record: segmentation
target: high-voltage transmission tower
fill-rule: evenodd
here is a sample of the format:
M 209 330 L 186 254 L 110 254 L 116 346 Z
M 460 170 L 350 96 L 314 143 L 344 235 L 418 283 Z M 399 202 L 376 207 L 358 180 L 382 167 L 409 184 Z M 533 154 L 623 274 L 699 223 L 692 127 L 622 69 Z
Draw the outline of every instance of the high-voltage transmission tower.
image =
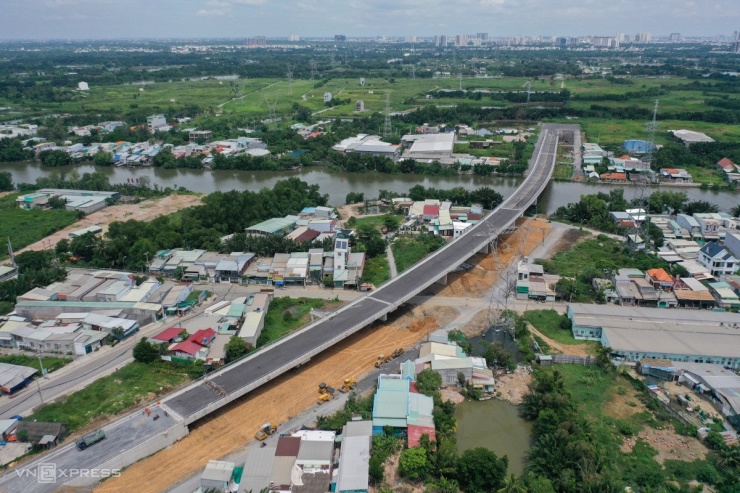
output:
M 269 114 L 268 123 L 270 128 L 274 128 L 277 120 L 276 113 L 276 108 L 278 100 L 278 96 L 276 95 L 272 104 L 270 102 L 267 98 L 267 96 L 264 97 L 269 109 Z
M 531 103 L 530 102 L 532 92 L 531 87 L 531 81 L 527 81 L 524 85 L 526 86 L 527 90 L 527 104 Z
M 288 84 L 289 88 L 289 94 L 292 95 L 293 93 L 293 86 L 292 88 L 293 80 L 293 70 L 292 66 L 288 65 L 287 71 L 286 75 L 287 75 Z
M 386 91 L 385 106 L 385 116 L 383 133 L 383 137 L 387 139 L 391 134 L 391 128 L 390 105 L 390 93 Z
M 648 245 L 650 236 L 649 186 L 652 181 L 652 165 L 654 160 L 655 146 L 655 137 L 658 125 L 657 120 L 657 113 L 659 105 L 659 100 L 655 100 L 652 119 L 646 126 L 647 139 L 644 153 L 641 159 L 641 167 L 638 178 L 636 181 L 637 188 L 634 201 L 638 210 L 638 217 L 635 221 L 635 246 L 639 249 L 638 236 Z M 644 214 L 640 212 L 639 209 L 644 209 Z M 660 214 L 663 211 L 653 211 Z
M 313 81 L 315 79 L 316 73 L 316 62 L 315 60 L 311 60 L 310 63 L 310 68 L 311 74 L 310 79 Z

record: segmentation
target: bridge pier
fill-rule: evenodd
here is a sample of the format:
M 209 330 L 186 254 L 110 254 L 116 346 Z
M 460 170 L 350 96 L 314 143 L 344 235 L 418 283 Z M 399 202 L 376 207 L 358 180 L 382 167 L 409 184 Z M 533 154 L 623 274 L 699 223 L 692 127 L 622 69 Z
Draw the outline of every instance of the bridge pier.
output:
M 388 318 L 388 314 L 386 313 L 387 314 L 383 314 L 378 320 L 382 321 L 383 322 L 387 322 Z
M 447 274 L 446 274 L 434 282 L 436 283 L 434 284 L 439 284 L 443 286 L 446 286 L 447 284 Z
M 478 252 L 478 253 L 483 254 L 487 254 L 491 252 L 490 245 L 490 243 L 486 243 Z

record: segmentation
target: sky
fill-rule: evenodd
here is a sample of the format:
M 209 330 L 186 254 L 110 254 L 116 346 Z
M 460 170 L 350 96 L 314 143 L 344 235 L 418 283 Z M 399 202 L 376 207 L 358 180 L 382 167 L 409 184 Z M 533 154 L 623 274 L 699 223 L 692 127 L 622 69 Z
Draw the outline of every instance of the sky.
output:
M 263 35 L 270 37 L 294 35 L 309 37 L 342 34 L 349 36 L 430 36 L 436 34 L 449 34 L 487 32 L 493 37 L 502 36 L 564 35 L 569 36 L 631 34 L 649 32 L 660 35 L 678 31 L 685 36 L 731 35 L 734 30 L 740 30 L 740 10 L 736 0 L 357 0 L 0 0 L 0 39 L 80 39 L 245 37 Z

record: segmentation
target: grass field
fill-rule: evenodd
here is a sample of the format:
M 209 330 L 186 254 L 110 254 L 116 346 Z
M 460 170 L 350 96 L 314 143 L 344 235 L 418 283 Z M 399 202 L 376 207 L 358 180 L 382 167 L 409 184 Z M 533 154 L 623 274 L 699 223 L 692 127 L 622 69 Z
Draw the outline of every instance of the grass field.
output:
M 0 260 L 8 257 L 7 241 L 9 237 L 15 251 L 35 242 L 71 224 L 77 220 L 77 215 L 76 211 L 56 210 L 26 210 L 18 208 L 15 202 L 19 194 L 10 194 L 0 199 Z
M 378 286 L 390 278 L 390 271 L 387 257 L 384 255 L 368 259 L 366 262 L 363 274 L 363 282 L 371 283 Z
M 400 273 L 410 267 L 430 253 L 444 245 L 444 239 L 427 235 L 421 235 L 413 237 L 402 237 L 393 242 L 391 246 L 396 264 L 397 270 Z
M 370 225 L 379 230 L 383 225 L 386 216 L 389 215 L 396 217 L 400 221 L 403 219 L 404 215 L 394 214 L 382 214 L 384 215 L 369 216 L 357 219 L 353 227 L 355 229 L 359 228 L 365 225 Z
M 66 423 L 70 432 L 83 428 L 98 418 L 112 416 L 128 409 L 139 403 L 146 401 L 149 394 L 159 395 L 187 381 L 188 377 L 186 369 L 176 365 L 164 363 L 145 364 L 134 362 L 125 366 L 109 376 L 101 378 L 85 388 L 68 396 L 61 401 L 43 406 L 26 419 L 31 420 Z
M 38 375 L 41 375 L 41 371 L 38 357 L 25 355 L 12 355 L 8 356 L 0 356 L 0 363 L 4 363 L 25 366 L 35 368 L 40 371 Z M 72 358 L 54 357 L 42 357 L 41 360 L 44 368 L 49 372 L 56 371 L 72 361 Z
M 300 297 L 302 298 L 280 297 L 272 299 L 265 319 L 265 323 L 257 345 L 260 347 L 275 341 L 285 336 L 304 325 L 310 320 L 309 313 L 311 309 L 330 310 L 335 309 L 341 302 L 337 301 Z
M 574 338 L 570 329 L 562 328 L 560 324 L 564 317 L 552 309 L 550 310 L 529 310 L 524 313 L 524 318 L 539 331 L 549 338 L 561 343 L 570 345 L 583 344 L 585 341 L 579 341 Z
M 10 302 L 2 301 L 0 301 L 0 315 L 3 315 L 9 313 L 13 310 L 14 304 Z

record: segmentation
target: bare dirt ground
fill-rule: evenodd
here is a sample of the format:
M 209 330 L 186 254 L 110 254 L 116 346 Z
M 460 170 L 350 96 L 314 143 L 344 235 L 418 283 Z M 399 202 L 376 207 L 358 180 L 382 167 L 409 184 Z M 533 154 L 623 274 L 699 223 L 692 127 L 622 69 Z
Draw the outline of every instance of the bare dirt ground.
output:
M 360 209 L 363 205 L 362 201 L 361 203 L 347 204 L 335 207 L 339 214 L 341 221 L 346 221 L 349 217 L 353 216 L 357 217 L 362 216 Z
M 465 400 L 464 396 L 456 390 L 452 388 L 444 388 L 440 390 L 442 401 L 447 402 L 449 401 L 455 404 L 459 404 Z
M 496 385 L 495 384 L 496 394 L 501 393 L 499 398 L 510 402 L 515 405 L 521 404 L 524 396 L 528 393 L 528 386 L 532 379 L 531 373 L 531 369 L 527 367 L 519 367 L 512 373 L 495 375 Z
M 107 232 L 109 224 L 116 221 L 126 221 L 132 219 L 142 221 L 150 221 L 160 216 L 170 214 L 186 208 L 202 204 L 200 195 L 171 195 L 159 199 L 143 201 L 137 204 L 124 204 L 108 207 L 93 213 L 65 228 L 41 240 L 26 247 L 20 251 L 31 250 L 40 250 L 52 248 L 62 239 L 69 238 L 69 232 L 92 226 L 101 226 L 103 233 Z
M 337 388 L 345 377 L 359 378 L 372 371 L 378 354 L 390 354 L 395 348 L 412 346 L 442 325 L 454 319 L 458 312 L 452 308 L 420 305 L 399 315 L 384 325 L 365 329 L 325 352 L 297 372 L 291 372 L 276 379 L 268 386 L 263 387 L 223 409 L 209 420 L 195 426 L 186 438 L 172 446 L 127 468 L 120 478 L 111 478 L 99 486 L 96 491 L 116 493 L 135 491 L 139 493 L 162 491 L 205 466 L 209 459 L 217 459 L 243 447 L 245 443 L 253 439 L 254 432 L 263 423 L 270 422 L 279 424 L 311 407 L 316 403 L 318 383 L 323 381 Z
M 398 472 L 400 457 L 400 452 L 388 458 L 384 464 L 384 476 L 385 486 L 390 487 L 394 492 L 401 493 L 423 493 L 426 489 L 421 485 L 412 484 L 400 478 Z M 372 487 L 368 490 L 372 493 L 377 493 L 380 489 L 377 487 Z
M 483 335 L 489 329 L 488 310 L 484 309 L 478 312 L 469 322 L 459 329 L 467 338 L 470 338 Z
M 436 293 L 442 296 L 480 297 L 486 294 L 497 280 L 497 271 L 510 262 L 515 257 L 519 255 L 528 255 L 542 242 L 551 229 L 550 225 L 545 220 L 524 218 L 517 221 L 518 229 L 500 244 L 498 250 L 498 260 L 491 254 L 479 254 L 474 257 L 475 266 L 467 272 L 448 274 L 448 284 Z
M 655 458 L 662 465 L 665 460 L 669 459 L 685 461 L 692 461 L 698 459 L 705 459 L 707 452 L 706 447 L 697 439 L 693 437 L 688 437 L 677 435 L 673 429 L 664 429 L 660 430 L 646 427 L 636 437 L 632 437 L 625 439 L 620 449 L 624 453 L 630 453 L 639 439 L 643 440 L 658 452 Z
M 5 192 L 0 192 L 0 198 L 4 197 L 13 193 L 17 193 L 14 191 L 7 191 Z
M 645 406 L 639 399 L 635 391 L 630 388 L 622 387 L 624 389 L 623 396 L 616 392 L 607 400 L 603 404 L 602 408 L 605 414 L 618 419 L 625 419 L 635 414 L 643 412 L 647 410 Z
M 550 251 L 547 258 L 552 258 L 556 253 L 563 252 L 570 250 L 575 244 L 588 238 L 588 235 L 584 235 L 579 229 L 573 228 L 565 232 L 560 240 Z
M 586 344 L 563 344 L 552 339 L 546 336 L 535 328 L 530 324 L 528 324 L 530 332 L 540 337 L 549 345 L 551 349 L 559 353 L 564 354 L 583 357 L 591 355 L 590 346 Z

